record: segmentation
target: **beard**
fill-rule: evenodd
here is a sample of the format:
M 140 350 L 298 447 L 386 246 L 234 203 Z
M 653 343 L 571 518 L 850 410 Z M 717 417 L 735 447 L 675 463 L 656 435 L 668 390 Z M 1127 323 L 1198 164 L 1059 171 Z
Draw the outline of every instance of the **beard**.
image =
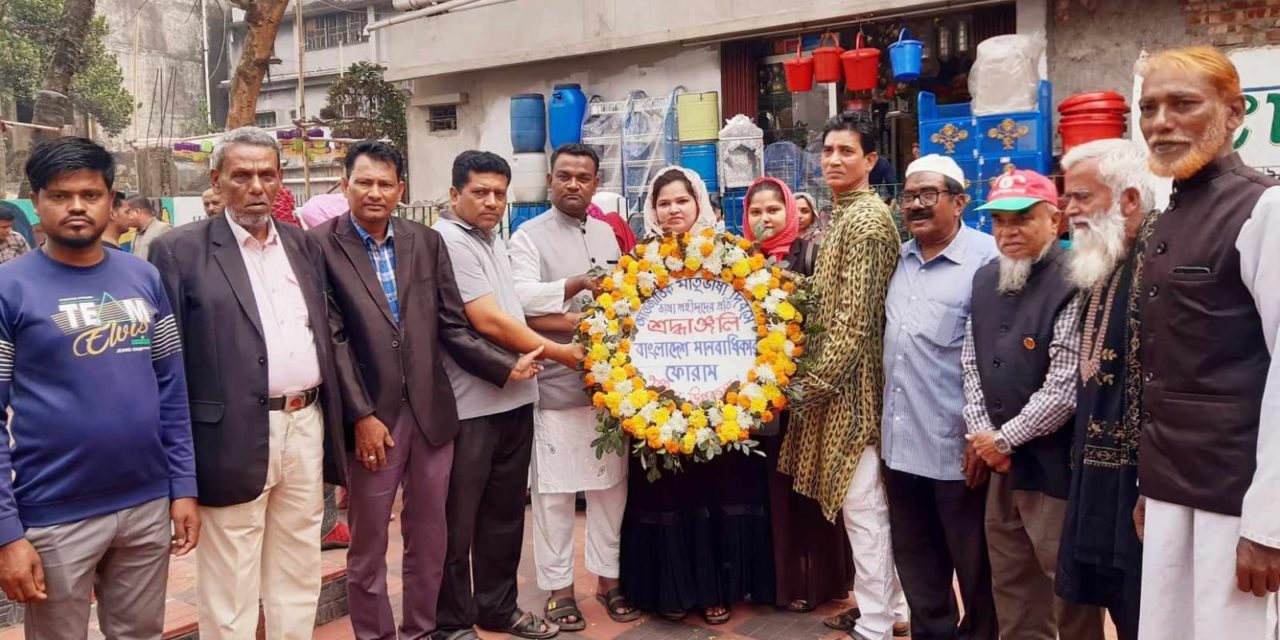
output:
M 245 228 L 260 227 L 268 224 L 271 219 L 271 214 L 255 214 L 235 212 L 230 209 L 225 210 L 237 224 Z
M 1033 266 L 1047 254 L 1057 240 L 1053 239 L 1045 245 L 1038 256 L 1034 258 L 1010 258 L 1002 254 L 999 259 L 999 278 L 996 290 L 1001 294 L 1016 294 L 1023 290 L 1029 278 Z
M 1171 177 L 1176 180 L 1184 180 L 1193 176 L 1215 159 L 1222 146 L 1222 142 L 1228 136 L 1227 113 L 1224 108 L 1212 120 L 1201 137 L 1195 140 L 1178 137 L 1158 137 L 1148 141 L 1148 146 L 1153 147 L 1162 142 L 1189 143 L 1191 147 L 1183 156 L 1171 162 L 1162 161 L 1153 152 L 1149 160 L 1149 166 L 1153 173 L 1162 177 Z
M 98 242 L 105 230 L 105 227 L 87 236 L 75 236 L 67 237 L 51 234 L 46 235 L 47 242 L 58 245 L 68 249 L 74 249 L 78 250 L 87 248 Z
M 1110 209 L 1102 214 L 1081 219 L 1088 226 L 1074 229 L 1068 267 L 1068 279 L 1078 288 L 1088 290 L 1104 281 L 1126 255 L 1126 238 L 1125 219 L 1116 201 Z

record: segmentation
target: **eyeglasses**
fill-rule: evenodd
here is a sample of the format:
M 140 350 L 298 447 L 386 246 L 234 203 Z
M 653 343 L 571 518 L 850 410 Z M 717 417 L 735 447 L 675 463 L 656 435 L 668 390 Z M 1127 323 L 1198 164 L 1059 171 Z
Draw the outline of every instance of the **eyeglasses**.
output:
M 918 200 L 921 206 L 926 207 L 933 206 L 937 204 L 942 193 L 955 194 L 949 191 L 942 191 L 935 189 L 928 189 L 918 192 L 904 191 L 900 193 L 897 198 L 899 206 L 903 208 L 910 206 L 911 203 Z

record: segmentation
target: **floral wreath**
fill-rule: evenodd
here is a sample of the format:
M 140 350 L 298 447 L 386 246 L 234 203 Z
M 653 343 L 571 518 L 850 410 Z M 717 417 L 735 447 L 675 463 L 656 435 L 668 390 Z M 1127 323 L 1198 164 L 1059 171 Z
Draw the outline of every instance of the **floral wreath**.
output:
M 616 269 L 602 277 L 600 294 L 585 306 L 577 334 L 587 353 L 583 365 L 585 387 L 599 413 L 598 438 L 592 443 L 598 455 L 624 451 L 629 435 L 632 453 L 641 459 L 651 481 L 660 477 L 659 467 L 678 472 L 684 459 L 703 463 L 728 450 L 762 454 L 751 436 L 789 404 L 784 390 L 796 373 L 805 338 L 802 323 L 810 299 L 797 276 L 783 269 L 783 264 L 765 256 L 750 241 L 708 229 L 700 232 L 649 238 L 638 244 L 631 254 L 622 256 Z M 697 403 L 681 398 L 675 391 L 647 383 L 631 360 L 632 341 L 636 332 L 635 315 L 654 294 L 675 280 L 693 278 L 727 282 L 746 300 L 754 314 L 757 334 L 755 364 L 749 369 L 745 381 L 734 381 L 717 399 Z

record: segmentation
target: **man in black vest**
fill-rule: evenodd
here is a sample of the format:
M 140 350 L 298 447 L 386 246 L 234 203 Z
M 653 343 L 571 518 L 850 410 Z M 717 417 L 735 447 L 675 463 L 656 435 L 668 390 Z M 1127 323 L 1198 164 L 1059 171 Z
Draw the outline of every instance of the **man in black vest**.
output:
M 984 460 L 998 472 L 989 481 L 986 528 L 1000 636 L 1006 640 L 1103 639 L 1101 609 L 1070 604 L 1054 596 L 1054 578 L 1070 480 L 1069 461 L 1072 430 L 1062 428 L 1074 414 L 1079 353 L 1079 308 L 1074 289 L 1065 276 L 1066 259 L 1056 240 L 1061 218 L 1056 187 L 1051 180 L 1033 171 L 1015 170 L 998 178 L 983 209 L 991 212 L 1000 262 L 982 267 L 974 277 L 970 321 L 963 358 L 968 437 Z
M 1206 46 L 1162 52 L 1152 57 L 1145 72 L 1140 104 L 1141 130 L 1151 150 L 1151 170 L 1174 179 L 1174 193 L 1145 246 L 1141 304 L 1142 434 L 1139 455 L 1140 500 L 1134 515 L 1140 537 L 1145 529 L 1140 639 L 1274 638 L 1275 622 L 1267 623 L 1267 610 L 1280 586 L 1280 367 L 1273 358 L 1280 317 L 1280 182 L 1247 167 L 1233 150 L 1234 133 L 1243 123 L 1245 103 L 1236 69 L 1223 54 Z

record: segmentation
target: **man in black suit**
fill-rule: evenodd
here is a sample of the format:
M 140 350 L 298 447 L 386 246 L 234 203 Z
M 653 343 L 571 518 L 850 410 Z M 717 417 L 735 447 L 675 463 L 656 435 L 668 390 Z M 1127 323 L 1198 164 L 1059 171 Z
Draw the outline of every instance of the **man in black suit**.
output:
M 392 216 L 403 190 L 403 158 L 394 146 L 370 139 L 353 145 L 346 155 L 343 187 L 351 210 L 309 231 L 322 248 L 333 293 L 351 336 L 351 349 L 359 375 L 342 389 L 347 421 L 353 422 L 349 519 L 353 536 L 348 558 L 348 591 L 352 623 L 357 639 L 396 639 L 397 631 L 386 586 L 388 527 L 397 491 L 402 485 L 405 493 L 402 528 L 405 539 L 402 640 L 424 639 L 436 630 L 436 611 L 447 541 L 446 507 L 458 416 L 453 390 L 444 370 L 441 346 L 471 373 L 500 388 L 509 380 L 529 380 L 541 367 L 534 361 L 540 350 L 519 358 L 482 338 L 468 323 L 446 248 L 438 233 L 424 225 Z
M 157 239 L 149 253 L 170 295 L 185 351 L 200 501 L 206 536 L 198 557 L 197 591 L 200 635 L 206 639 L 252 639 L 257 626 L 259 597 L 266 615 L 266 637 L 271 640 L 310 640 L 320 586 L 320 530 L 322 518 L 322 482 L 346 485 L 339 375 L 355 375 L 340 317 L 328 294 L 323 257 L 318 244 L 295 226 L 274 224 L 270 211 L 283 177 L 275 138 L 259 128 L 245 127 L 225 133 L 212 152 L 211 180 L 225 199 L 226 214 L 195 222 Z

